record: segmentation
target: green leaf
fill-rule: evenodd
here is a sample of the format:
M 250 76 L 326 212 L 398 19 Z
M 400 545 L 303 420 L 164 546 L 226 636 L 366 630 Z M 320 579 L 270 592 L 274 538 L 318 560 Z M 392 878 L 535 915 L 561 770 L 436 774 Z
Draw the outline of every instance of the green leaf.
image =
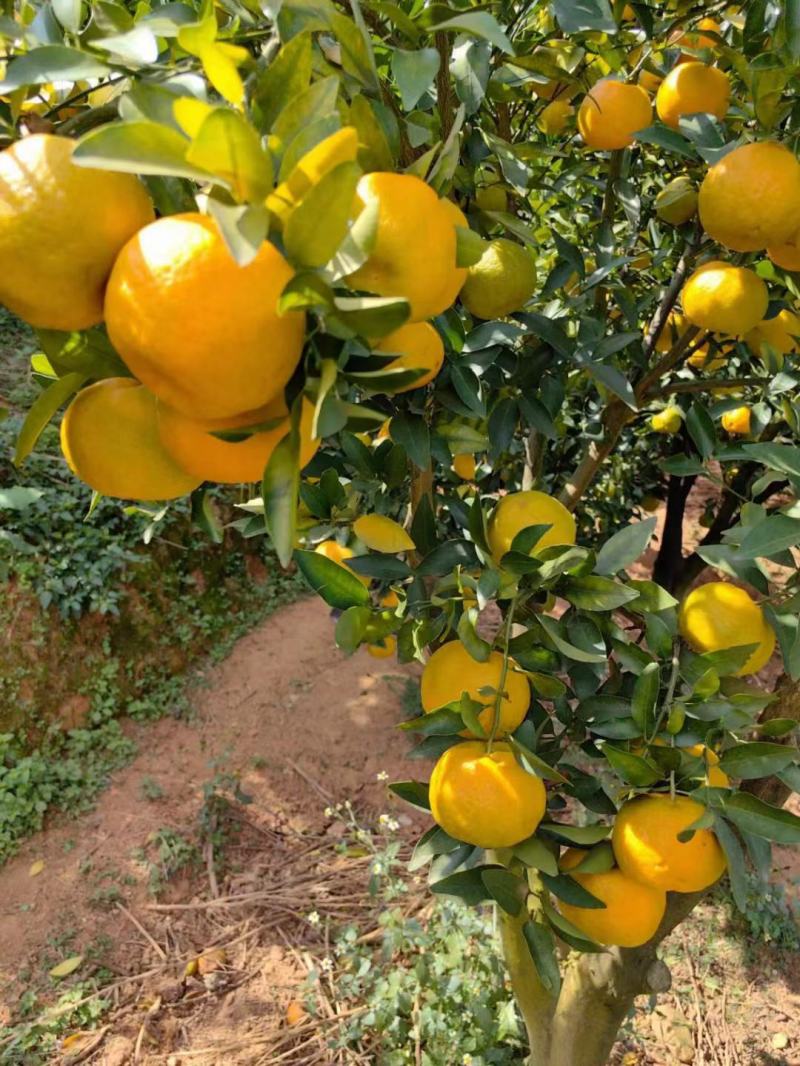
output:
M 82 11 L 82 0 L 52 0 L 52 10 L 60 24 L 67 30 L 75 33 L 79 31 L 81 25 Z
M 442 854 L 450 854 L 461 846 L 459 842 L 450 836 L 437 825 L 433 825 L 418 841 L 408 865 L 409 872 L 414 872 L 428 863 L 436 856 Z
M 390 783 L 389 788 L 393 793 L 405 801 L 424 810 L 430 810 L 429 791 L 428 784 L 411 780 L 407 781 Z
M 416 571 L 419 576 L 443 576 L 449 573 L 458 566 L 468 567 L 475 566 L 479 561 L 473 544 L 465 540 L 450 540 L 441 544 L 422 561 Z
M 395 48 L 392 52 L 392 72 L 400 94 L 404 110 L 411 112 L 426 91 L 431 88 L 440 66 L 440 57 L 436 48 L 424 48 L 413 52 Z
M 685 157 L 697 161 L 697 152 L 687 140 L 679 133 L 662 125 L 658 124 L 646 128 L 635 133 L 633 138 L 640 143 L 653 145 L 664 149 L 679 156 Z
M 457 97 L 465 107 L 467 117 L 478 111 L 485 95 L 491 72 L 491 44 L 484 40 L 477 40 L 467 37 L 459 37 L 453 44 L 449 68 L 455 87 Z
M 0 84 L 0 93 L 7 94 L 21 87 L 54 82 L 73 82 L 84 79 L 101 77 L 109 73 L 109 68 L 105 63 L 93 56 L 74 48 L 53 44 L 36 48 L 11 60 L 7 66 L 5 79 Z
M 483 881 L 482 875 L 483 871 L 479 868 L 473 868 L 459 871 L 434 882 L 430 883 L 430 890 L 436 895 L 450 895 L 458 898 L 468 905 L 475 906 L 491 898 L 490 894 Z
M 726 856 L 727 862 L 727 871 L 735 903 L 742 913 L 746 913 L 749 905 L 749 887 L 744 852 L 736 836 L 723 819 L 716 819 L 714 826 L 714 833 Z
M 367 626 L 372 618 L 372 611 L 366 606 L 352 606 L 343 611 L 336 624 L 335 631 L 335 644 L 348 654 L 353 654 L 363 641 Z
M 465 268 L 473 265 L 480 260 L 486 248 L 486 242 L 474 230 L 460 226 L 456 227 L 457 244 L 456 265 L 460 268 Z
M 559 936 L 573 947 L 580 951 L 605 952 L 607 949 L 586 938 L 585 934 L 553 907 L 548 898 L 544 897 L 542 901 L 542 908 L 546 917 L 559 932 Z
M 186 162 L 200 171 L 215 175 L 240 201 L 261 203 L 272 189 L 273 173 L 271 158 L 262 147 L 258 133 L 241 114 L 231 109 L 220 107 L 214 109 L 204 120 L 186 152 Z
M 654 582 L 650 581 L 629 580 L 628 586 L 638 593 L 638 599 L 631 602 L 631 609 L 641 612 L 650 613 L 659 613 L 676 606 L 678 602 L 669 592 Z
M 555 876 L 542 873 L 541 878 L 544 885 L 558 898 L 572 905 L 589 909 L 605 909 L 607 905 L 590 893 L 565 872 Z
M 76 393 L 87 380 L 87 375 L 80 373 L 69 373 L 53 382 L 47 389 L 38 396 L 28 411 L 17 438 L 14 457 L 14 466 L 19 466 L 32 451 L 42 432 L 62 405 Z
M 446 30 L 455 30 L 490 41 L 496 48 L 511 55 L 515 52 L 511 42 L 500 26 L 494 16 L 485 11 L 468 11 L 457 15 L 447 20 L 436 24 L 430 27 L 431 32 L 436 33 Z
M 564 34 L 570 34 L 588 30 L 605 32 L 612 34 L 616 34 L 618 27 L 607 0 L 552 0 L 552 12 Z
M 588 575 L 584 577 L 567 578 L 563 586 L 563 595 L 567 600 L 580 609 L 592 611 L 611 611 L 639 597 L 637 592 L 608 578 Z
M 800 449 L 795 445 L 788 445 L 769 443 L 758 443 L 754 444 L 744 444 L 741 449 L 750 457 L 763 464 L 768 468 L 791 476 L 800 479 Z
M 720 768 L 733 777 L 741 779 L 751 779 L 767 777 L 783 770 L 797 758 L 797 751 L 791 746 L 758 741 L 760 742 L 741 743 L 725 751 L 720 760 Z
M 520 913 L 528 891 L 526 882 L 501 867 L 488 867 L 481 870 L 482 880 L 489 894 L 507 914 L 515 916 Z
M 187 178 L 200 182 L 207 182 L 210 176 L 207 172 L 189 163 L 185 157 L 190 143 L 174 129 L 149 121 L 132 121 L 106 125 L 88 133 L 77 144 L 72 159 L 78 165 L 136 174 L 164 175 Z
M 292 558 L 296 536 L 296 516 L 300 475 L 299 460 L 300 447 L 299 430 L 300 402 L 298 397 L 293 406 L 290 432 L 280 440 L 270 456 L 263 475 L 262 492 L 266 528 L 282 567 L 287 567 Z
M 597 825 L 580 827 L 559 823 L 541 823 L 539 829 L 548 835 L 552 836 L 559 840 L 582 847 L 589 847 L 606 839 L 611 831 L 611 826 Z
M 717 444 L 717 439 L 714 424 L 705 407 L 699 403 L 695 403 L 690 409 L 685 420 L 687 430 L 703 459 L 707 459 L 713 454 Z
M 200 488 L 191 493 L 191 514 L 193 524 L 203 531 L 213 544 L 222 544 L 224 537 L 224 529 L 214 509 L 213 502 L 208 490 Z
M 662 779 L 663 775 L 662 771 L 649 760 L 642 757 L 615 747 L 607 743 L 603 743 L 602 750 L 605 757 L 613 768 L 623 780 L 637 787 L 647 787 Z
M 78 955 L 67 958 L 49 970 L 49 976 L 58 979 L 63 978 L 72 974 L 79 968 L 83 961 L 83 955 Z
M 263 131 L 269 131 L 278 115 L 291 101 L 305 92 L 310 84 L 312 68 L 312 39 L 310 33 L 301 33 L 283 46 L 268 67 L 261 70 L 254 80 L 251 91 L 253 104 L 257 105 Z
M 606 872 L 615 866 L 615 859 L 612 846 L 608 843 L 602 842 L 586 852 L 577 865 L 571 867 L 569 872 L 572 876 L 576 873 L 587 873 Z
M 558 994 L 561 984 L 561 979 L 554 938 L 550 929 L 545 923 L 538 921 L 528 921 L 523 925 L 522 930 L 541 983 L 554 999 Z
M 729 795 L 719 792 L 719 805 L 725 817 L 743 831 L 780 844 L 800 844 L 800 817 L 785 809 L 772 806 L 747 793 L 737 793 Z
M 737 555 L 743 558 L 769 557 L 800 544 L 800 519 L 781 514 L 770 516 L 748 528 L 742 538 Z
M 390 433 L 392 440 L 403 446 L 407 454 L 419 469 L 424 470 L 430 466 L 430 431 L 424 419 L 420 416 L 405 412 L 394 416 L 390 424 Z
M 533 836 L 513 847 L 513 854 L 526 865 L 554 876 L 558 874 L 558 866 L 557 859 L 552 850 L 541 840 Z
M 634 688 L 631 706 L 631 715 L 644 736 L 649 735 L 652 731 L 655 721 L 655 715 L 660 686 L 660 668 L 658 662 L 652 662 L 645 667 L 637 679 Z
M 506 740 L 518 760 L 527 771 L 536 776 L 564 784 L 567 780 L 562 773 L 539 756 L 522 743 L 513 735 L 509 735 Z
M 271 133 L 287 147 L 295 137 L 314 123 L 336 114 L 336 107 L 339 85 L 338 77 L 330 76 L 319 80 L 310 85 L 306 90 L 290 97 L 289 101 L 283 109 L 274 124 Z M 307 150 L 314 146 L 309 145 Z
M 350 569 L 337 563 L 318 552 L 298 549 L 294 551 L 294 559 L 312 589 L 334 608 L 345 609 L 351 606 L 366 605 L 369 601 L 369 591 Z
M 373 339 L 382 337 L 397 329 L 407 321 L 410 311 L 410 306 L 406 300 L 400 298 L 360 296 L 356 297 L 342 297 L 337 296 L 334 300 L 336 319 L 341 322 L 352 335 L 358 335 Z
M 566 657 L 577 662 L 592 663 L 607 662 L 608 654 L 589 652 L 575 646 L 564 639 L 559 632 L 559 623 L 541 614 L 538 619 L 539 623 L 558 651 Z
M 653 517 L 636 523 L 632 523 L 622 529 L 605 542 L 598 553 L 594 572 L 603 575 L 611 575 L 625 569 L 637 561 L 647 547 L 654 533 L 657 519 Z
M 405 732 L 412 732 L 427 736 L 445 736 L 456 735 L 464 730 L 464 722 L 461 714 L 449 705 L 407 720 L 401 723 L 398 728 Z
M 322 267 L 331 260 L 347 235 L 355 190 L 362 171 L 358 164 L 353 162 L 344 162 L 323 176 L 321 180 L 309 190 L 301 202 L 290 214 L 284 230 L 284 243 L 290 259 L 295 263 L 308 268 Z
M 206 207 L 209 215 L 214 218 L 230 253 L 239 266 L 245 266 L 254 259 L 267 236 L 269 225 L 269 212 L 261 205 L 234 205 L 223 203 L 210 195 L 206 201 Z
M 784 0 L 782 17 L 780 25 L 787 48 L 792 59 L 797 60 L 800 56 L 800 0 Z
M 154 32 L 145 25 L 139 24 L 127 32 L 120 34 L 94 40 L 94 47 L 110 53 L 113 59 L 131 66 L 141 66 L 157 63 L 159 51 L 158 41 Z

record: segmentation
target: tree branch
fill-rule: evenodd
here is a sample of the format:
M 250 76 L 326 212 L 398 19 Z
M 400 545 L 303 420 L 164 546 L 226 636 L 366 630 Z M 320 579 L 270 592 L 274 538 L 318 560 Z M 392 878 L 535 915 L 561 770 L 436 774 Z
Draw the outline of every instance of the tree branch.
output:
M 450 53 L 447 33 L 439 32 L 434 35 L 434 42 L 440 57 L 440 64 L 436 79 L 437 91 L 437 103 L 440 120 L 442 141 L 446 140 L 452 128 L 454 120 L 454 111 L 449 70 Z

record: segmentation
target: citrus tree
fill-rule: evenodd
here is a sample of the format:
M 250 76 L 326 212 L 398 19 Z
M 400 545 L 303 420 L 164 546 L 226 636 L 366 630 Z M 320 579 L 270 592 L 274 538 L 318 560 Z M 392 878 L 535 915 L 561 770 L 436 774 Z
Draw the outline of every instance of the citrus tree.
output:
M 800 842 L 800 819 L 781 806 L 800 780 L 794 734 L 798 719 L 800 470 L 797 352 L 800 255 L 800 65 L 800 5 L 794 0 L 701 6 L 684 2 L 423 3 L 418 0 L 232 0 L 133 4 L 112 0 L 3 1 L 4 79 L 0 85 L 0 300 L 37 329 L 41 347 L 31 369 L 42 390 L 23 423 L 15 461 L 22 463 L 59 409 L 64 458 L 91 490 L 162 514 L 169 501 L 190 495 L 195 520 L 219 538 L 213 484 L 243 485 L 238 530 L 246 537 L 268 534 L 283 565 L 294 563 L 335 613 L 335 639 L 342 649 L 422 663 L 422 712 L 401 727 L 418 738 L 411 755 L 435 762 L 429 781 L 395 783 L 396 794 L 433 814 L 412 866 L 429 866 L 431 891 L 497 905 L 505 957 L 529 1037 L 531 1066 L 600 1066 L 636 996 L 669 987 L 657 945 L 725 872 L 740 904 L 752 873 L 768 878 L 771 842 Z M 683 518 L 693 485 L 706 508 L 692 527 Z M 666 514 L 657 552 L 649 550 L 661 501 Z

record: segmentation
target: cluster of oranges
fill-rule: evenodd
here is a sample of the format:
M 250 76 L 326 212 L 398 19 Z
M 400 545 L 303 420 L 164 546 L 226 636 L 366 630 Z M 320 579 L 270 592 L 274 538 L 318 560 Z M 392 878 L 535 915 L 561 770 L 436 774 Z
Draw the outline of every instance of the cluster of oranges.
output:
M 305 312 L 280 309 L 281 294 L 296 272 L 274 244 L 266 240 L 246 266 L 235 262 L 214 219 L 196 212 L 156 218 L 150 198 L 137 177 L 76 166 L 72 159 L 73 141 L 48 134 L 35 134 L 18 141 L 0 155 L 0 299 L 37 328 L 80 331 L 104 321 L 110 340 L 132 377 L 105 378 L 78 393 L 62 421 L 62 448 L 72 470 L 96 491 L 114 497 L 159 501 L 185 495 L 204 480 L 233 483 L 258 481 L 274 448 L 290 429 L 284 392 L 302 357 L 306 336 Z M 503 238 L 486 242 L 478 261 L 467 268 L 457 266 L 457 228 L 469 226 L 460 209 L 416 176 L 372 171 L 358 181 L 352 216 L 369 207 L 378 209 L 374 240 L 367 259 L 346 279 L 350 289 L 407 301 L 409 312 L 407 324 L 370 342 L 374 351 L 395 356 L 385 368 L 417 371 L 415 381 L 398 389 L 419 387 L 436 376 L 445 358 L 442 340 L 428 320 L 450 307 L 458 295 L 476 317 L 502 316 L 522 305 L 532 294 L 536 277 L 533 259 L 523 247 Z M 285 226 L 297 205 L 322 176 L 345 160 L 354 161 L 359 146 L 355 129 L 346 126 L 310 151 L 266 200 L 277 226 Z M 300 417 L 301 465 L 312 457 L 319 442 L 312 437 L 313 406 L 304 399 Z M 423 218 L 427 229 L 425 251 L 409 235 Z

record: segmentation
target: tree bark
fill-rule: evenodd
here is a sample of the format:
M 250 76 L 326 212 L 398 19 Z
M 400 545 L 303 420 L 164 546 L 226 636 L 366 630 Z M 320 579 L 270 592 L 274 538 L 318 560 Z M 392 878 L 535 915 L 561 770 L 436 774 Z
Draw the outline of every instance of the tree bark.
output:
M 667 508 L 661 544 L 653 571 L 653 580 L 670 591 L 682 564 L 683 522 L 687 498 L 696 480 L 696 476 L 680 477 L 673 475 L 669 479 L 667 499 Z
M 664 992 L 670 988 L 669 970 L 657 957 L 657 948 L 675 927 L 686 918 L 706 893 L 669 893 L 665 917 L 654 937 L 642 947 L 630 949 L 612 948 L 597 954 L 570 952 L 564 968 L 562 988 L 557 1000 L 549 994 L 540 981 L 522 933 L 522 926 L 528 916 L 525 908 L 516 919 L 502 912 L 500 918 L 502 945 L 513 988 L 527 1030 L 531 1051 L 527 1066 L 605 1066 L 623 1021 L 633 1006 L 637 995 Z

